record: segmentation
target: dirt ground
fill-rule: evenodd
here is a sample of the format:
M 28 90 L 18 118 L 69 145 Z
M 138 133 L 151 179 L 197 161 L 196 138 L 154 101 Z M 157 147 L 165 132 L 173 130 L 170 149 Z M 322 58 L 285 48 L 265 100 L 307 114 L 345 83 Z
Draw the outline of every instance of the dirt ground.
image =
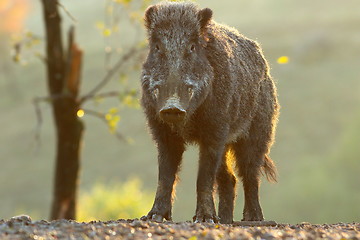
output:
M 288 224 L 269 224 L 270 226 L 245 226 L 241 221 L 232 225 L 210 224 L 197 224 L 189 222 L 182 222 L 176 223 L 170 222 L 158 223 L 141 221 L 136 219 L 122 220 L 103 222 L 97 221 L 86 223 L 79 223 L 74 221 L 60 220 L 48 222 L 43 220 L 39 221 L 32 221 L 29 216 L 24 215 L 5 220 L 0 220 L 0 239 L 33 239 L 37 240 L 52 239 L 185 239 L 192 240 L 205 239 L 209 240 L 214 239 L 322 239 L 360 239 L 360 223 L 343 223 L 315 225 L 308 223 L 302 223 L 294 225 Z

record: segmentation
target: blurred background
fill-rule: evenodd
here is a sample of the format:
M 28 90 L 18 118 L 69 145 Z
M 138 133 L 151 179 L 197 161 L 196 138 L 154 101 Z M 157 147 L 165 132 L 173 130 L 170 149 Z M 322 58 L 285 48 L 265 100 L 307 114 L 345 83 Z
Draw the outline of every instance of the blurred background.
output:
M 266 219 L 284 223 L 296 223 L 300 222 L 325 223 L 360 221 L 360 30 L 359 2 L 355 0 L 338 1 L 236 0 L 217 1 L 212 0 L 198 0 L 199 6 L 213 9 L 215 20 L 236 28 L 246 36 L 259 42 L 270 65 L 272 75 L 277 82 L 279 99 L 282 107 L 275 145 L 272 149 L 271 156 L 278 166 L 279 180 L 277 184 L 270 184 L 263 180 L 261 191 L 261 202 Z M 47 96 L 45 66 L 41 59 L 44 55 L 44 31 L 41 5 L 39 0 L 0 0 L 0 7 L 0 188 L 0 218 L 6 219 L 18 214 L 27 214 L 36 219 L 48 219 L 51 204 L 55 154 L 54 128 L 50 104 L 40 103 L 42 122 L 39 129 L 33 101 L 35 97 Z M 98 219 L 103 220 L 140 217 L 147 213 L 151 205 L 157 184 L 157 152 L 146 127 L 143 111 L 135 104 L 129 106 L 116 100 L 103 98 L 90 101 L 83 107 L 105 113 L 110 112 L 119 116 L 117 130 L 127 141 L 119 140 L 109 129 L 109 125 L 95 117 L 85 113 L 82 118 L 86 125 L 83 146 L 79 201 L 79 220 Z M 142 17 L 143 8 L 149 1 L 136 5 L 136 12 L 125 5 L 132 1 L 106 1 L 94 0 L 80 1 L 60 0 L 64 33 L 71 24 L 75 24 L 77 41 L 84 52 L 81 94 L 85 94 L 101 81 L 110 65 L 133 43 L 145 41 L 145 31 L 141 24 L 131 21 Z M 195 191 L 198 151 L 196 147 L 189 146 L 184 158 L 173 214 L 174 221 L 191 220 L 195 210 Z M 104 90 L 140 89 L 140 59 L 135 65 L 121 70 Z M 235 220 L 242 219 L 243 193 L 239 183 Z M 106 28 L 115 23 L 118 28 Z

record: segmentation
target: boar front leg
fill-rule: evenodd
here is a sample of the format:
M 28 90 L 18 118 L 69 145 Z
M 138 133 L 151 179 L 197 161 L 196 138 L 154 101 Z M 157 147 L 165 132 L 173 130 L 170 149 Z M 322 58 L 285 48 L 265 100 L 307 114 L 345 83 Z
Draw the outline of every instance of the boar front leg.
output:
M 233 216 L 234 208 L 236 193 L 235 189 L 236 185 L 236 178 L 230 165 L 230 159 L 227 159 L 226 153 L 229 149 L 224 152 L 222 161 L 217 171 L 216 179 L 217 183 L 217 187 L 219 198 L 218 216 L 220 223 L 225 224 L 231 224 L 233 221 Z
M 198 173 L 197 184 L 197 202 L 196 213 L 193 218 L 194 222 L 208 222 L 213 223 L 218 222 L 218 218 L 216 215 L 213 193 L 214 193 L 214 186 L 216 175 L 217 168 L 222 158 L 224 147 L 219 147 L 213 148 L 208 145 L 204 144 L 200 146 L 200 156 Z
M 149 220 L 158 222 L 162 222 L 164 219 L 168 220 L 172 220 L 172 206 L 174 191 L 175 183 L 177 176 L 178 169 L 182 159 L 182 155 L 184 151 L 184 144 L 183 140 L 176 136 L 171 135 L 167 135 L 158 141 L 158 168 L 159 172 L 158 179 L 158 185 L 156 194 L 153 206 L 150 212 L 145 216 L 140 219 L 145 220 Z

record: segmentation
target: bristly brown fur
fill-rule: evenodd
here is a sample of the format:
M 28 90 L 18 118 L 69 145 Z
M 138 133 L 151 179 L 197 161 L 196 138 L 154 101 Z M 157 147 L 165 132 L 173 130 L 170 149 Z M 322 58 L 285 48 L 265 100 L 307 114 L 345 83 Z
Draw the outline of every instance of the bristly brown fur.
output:
M 163 2 L 148 8 L 145 13 L 145 21 L 149 42 L 149 54 L 143 65 L 141 102 L 154 140 L 158 147 L 159 182 L 154 205 L 145 219 L 156 220 L 171 219 L 172 199 L 175 181 L 186 144 L 191 143 L 198 144 L 200 151 L 197 184 L 197 205 L 194 220 L 198 222 L 207 221 L 231 223 L 233 219 L 236 179 L 235 174 L 242 181 L 245 199 L 243 214 L 243 221 L 259 221 L 264 219 L 259 201 L 259 192 L 261 172 L 265 175 L 269 181 L 276 181 L 276 166 L 269 156 L 270 150 L 275 138 L 275 132 L 280 108 L 277 98 L 276 86 L 270 75 L 267 62 L 258 43 L 242 35 L 235 29 L 218 23 L 212 19 L 213 11 L 207 8 L 201 9 L 195 4 L 190 2 Z M 217 183 L 219 198 L 219 211 L 217 216 L 214 203 L 213 194 L 215 183 Z M 231 151 L 232 165 L 226 161 L 226 151 Z M 178 112 L 169 118 L 168 109 Z M 235 172 L 230 168 L 235 165 Z

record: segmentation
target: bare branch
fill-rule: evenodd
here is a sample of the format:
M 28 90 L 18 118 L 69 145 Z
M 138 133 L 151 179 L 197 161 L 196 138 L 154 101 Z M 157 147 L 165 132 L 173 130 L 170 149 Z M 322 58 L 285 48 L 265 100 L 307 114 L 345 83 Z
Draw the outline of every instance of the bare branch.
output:
M 44 64 L 46 65 L 47 63 L 47 58 L 43 55 L 40 53 L 36 53 L 36 57 Z
M 33 101 L 37 121 L 35 129 L 35 139 L 36 145 L 38 148 L 41 144 L 40 132 L 43 121 L 42 114 L 39 104 L 40 102 L 45 101 L 46 101 L 46 99 L 41 97 L 36 97 L 38 98 L 34 98 Z
M 128 143 L 129 142 L 128 139 L 127 139 L 120 133 L 116 131 L 115 133 L 114 133 L 117 138 L 121 141 L 124 141 Z
M 95 98 L 99 98 L 114 97 L 119 97 L 120 92 L 118 91 L 109 91 L 111 92 L 106 92 L 95 95 L 94 94 L 93 98 L 97 99 Z
M 134 94 L 134 90 L 130 89 L 128 89 L 121 92 L 119 91 L 112 91 L 100 93 L 92 96 L 92 98 L 96 99 L 100 98 L 101 100 L 101 98 L 116 97 L 118 98 L 122 96 L 122 94 L 125 95 L 132 94 L 132 95 Z M 135 94 L 139 93 L 136 90 Z
M 94 116 L 102 120 L 106 120 L 105 115 L 104 113 L 96 111 L 89 109 L 81 109 L 85 112 L 84 113 L 88 114 L 92 116 Z
M 41 101 L 42 102 L 46 102 L 50 103 L 55 100 L 66 97 L 68 97 L 71 95 L 64 93 L 62 94 L 57 94 L 52 96 L 40 97 L 35 97 L 32 102 L 34 106 L 35 110 L 36 117 L 37 121 L 35 129 L 35 140 L 38 144 L 36 145 L 40 145 L 41 141 L 40 134 L 41 127 L 43 122 L 42 114 L 40 106 Z
M 117 71 L 130 59 L 135 56 L 135 54 L 141 51 L 142 49 L 137 46 L 133 46 L 127 53 L 122 56 L 118 61 L 106 74 L 102 81 L 97 84 L 89 93 L 83 96 L 80 100 L 80 104 L 81 104 L 89 99 L 94 97 L 97 93 L 99 91 L 109 82 Z
M 75 23 L 77 23 L 77 21 L 75 17 L 68 11 L 64 5 L 63 5 L 58 1 L 57 0 L 57 5 L 61 7 L 71 20 Z

